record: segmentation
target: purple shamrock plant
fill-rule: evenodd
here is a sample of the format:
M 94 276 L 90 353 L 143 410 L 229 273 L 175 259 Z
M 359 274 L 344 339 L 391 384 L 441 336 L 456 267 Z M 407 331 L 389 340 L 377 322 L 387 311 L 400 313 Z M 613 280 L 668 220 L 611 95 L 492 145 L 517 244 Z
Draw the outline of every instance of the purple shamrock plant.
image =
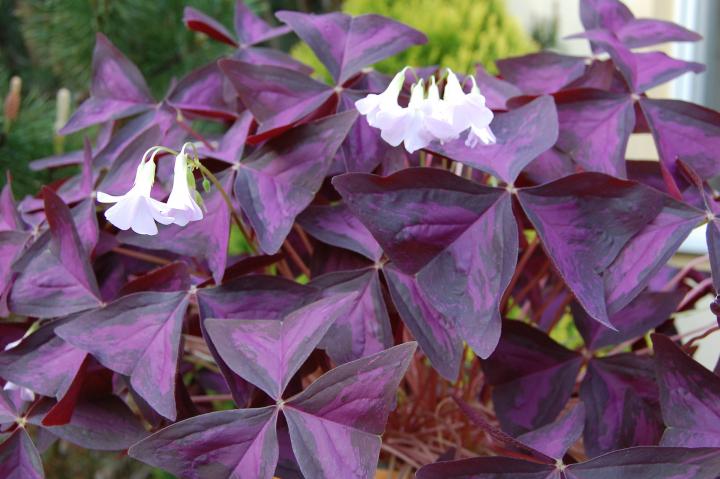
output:
M 720 204 L 707 180 L 720 174 L 720 114 L 689 102 L 648 97 L 648 89 L 705 67 L 645 49 L 667 41 L 699 41 L 701 37 L 673 23 L 637 18 L 618 0 L 580 0 L 584 33 L 572 36 L 591 42 L 592 59 L 544 52 L 497 61 L 500 76 L 419 65 L 385 76 L 371 66 L 426 39 L 421 32 L 379 15 L 276 13 L 278 24 L 269 24 L 239 0 L 232 30 L 199 11 L 186 7 L 184 25 L 228 45 L 228 53 L 174 82 L 162 100 L 153 99 L 140 70 L 101 34 L 97 36 L 90 93 L 62 130 L 67 133 L 99 126 L 82 151 L 36 160 L 36 169 L 78 164 L 80 172 L 16 203 L 9 180 L 0 197 L 0 477 L 43 478 L 42 454 L 58 440 L 89 449 L 124 452 L 141 462 L 184 478 L 373 478 L 378 467 L 417 478 L 717 478 L 720 472 L 720 376 L 692 359 L 698 341 L 720 329 L 715 323 L 682 335 L 677 313 L 694 309 L 720 286 Z M 312 77 L 310 68 L 264 42 L 292 31 L 308 45 L 331 74 L 331 85 Z M 691 230 L 707 223 L 708 256 L 677 268 L 668 263 Z M 627 158 L 627 141 L 636 133 L 652 134 L 661 161 Z

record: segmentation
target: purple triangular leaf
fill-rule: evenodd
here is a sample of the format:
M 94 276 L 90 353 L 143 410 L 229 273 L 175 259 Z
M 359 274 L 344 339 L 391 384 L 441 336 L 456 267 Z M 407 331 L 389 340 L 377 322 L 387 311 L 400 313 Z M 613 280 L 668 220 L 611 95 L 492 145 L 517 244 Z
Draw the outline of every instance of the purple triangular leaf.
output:
M 222 358 L 234 372 L 263 390 L 274 399 L 280 399 L 285 388 L 293 376 L 322 339 L 332 324 L 340 317 L 346 314 L 352 304 L 355 294 L 338 294 L 312 303 L 291 313 L 282 320 L 261 318 L 248 320 L 226 319 L 205 319 L 205 326 L 212 342 Z
M 522 95 L 524 93 L 518 87 L 507 81 L 498 78 L 489 74 L 482 66 L 478 64 L 475 75 L 476 82 L 486 100 L 486 106 L 492 110 L 507 110 L 507 100 L 513 97 Z
M 217 62 L 213 62 L 191 72 L 174 85 L 167 98 L 168 104 L 187 113 L 199 115 L 205 117 L 227 120 L 234 120 L 237 116 L 236 107 L 234 97 L 228 98 L 225 94 L 224 82 L 226 81 L 222 71 L 218 66 Z
M 393 338 L 389 318 L 383 297 L 378 268 L 368 268 L 356 271 L 329 273 L 313 280 L 310 285 L 323 289 L 325 296 L 335 295 L 339 293 L 356 293 L 352 304 L 348 310 L 333 323 L 320 345 L 336 364 L 342 364 L 387 349 L 393 345 Z
M 539 187 L 520 190 L 518 197 L 523 208 L 536 229 L 545 249 L 567 284 L 590 316 L 610 327 L 604 292 L 604 275 L 624 246 L 662 211 L 665 196 L 656 190 L 636 182 L 626 181 L 596 173 L 583 173 L 566 177 Z
M 592 359 L 589 363 L 586 374 L 580 388 L 580 397 L 585 405 L 587 414 L 584 435 L 584 445 L 589 456 L 594 456 L 621 448 L 643 445 L 657 445 L 662 431 L 662 423 L 658 406 L 658 390 L 652 363 L 649 357 L 637 356 L 628 353 Z
M 585 420 L 585 409 L 584 404 L 580 403 L 555 421 L 539 428 L 521 435 L 517 439 L 523 443 L 553 458 L 562 459 L 568 449 L 579 439 L 582 434 Z
M 0 193 L 0 231 L 23 230 L 24 226 L 17 209 L 14 198 L 11 186 L 11 179 L 8 172 L 6 182 Z
M 32 234 L 19 231 L 0 231 L 0 316 L 5 316 L 8 314 L 7 307 L 7 299 L 14 277 L 12 266 L 15 260 L 19 258 Z
M 198 149 L 201 156 L 217 159 L 233 165 L 239 163 L 242 157 L 248 135 L 253 121 L 253 117 L 249 111 L 246 110 L 239 114 L 238 118 L 233 124 L 225 133 L 219 141 L 216 148 L 213 151 L 208 148 L 202 147 Z
M 604 479 L 608 478 L 659 479 L 716 479 L 720 466 L 720 448 L 684 448 L 662 447 L 635 447 L 612 452 L 583 463 L 569 465 L 564 472 L 567 479 Z
M 720 173 L 720 162 L 717 157 L 716 152 L 720 150 L 720 113 L 694 104 L 678 100 L 664 100 L 641 98 L 640 104 L 653 134 L 660 158 L 671 173 L 676 173 L 676 160 L 681 159 L 687 163 L 703 178 L 710 178 Z
M 591 319 L 583 309 L 573 304 L 572 312 L 574 321 L 588 349 L 595 350 L 609 346 L 617 345 L 625 341 L 643 336 L 646 332 L 665 322 L 676 309 L 685 294 L 682 290 L 673 292 L 645 292 L 639 295 L 625 307 L 610 317 L 610 322 L 616 327 L 616 331 L 608 328 Z
M 592 45 L 605 51 L 609 54 L 613 62 L 622 75 L 630 89 L 634 91 L 637 85 L 638 68 L 635 55 L 631 50 L 621 43 L 619 39 L 612 33 L 606 30 L 600 29 L 589 30 L 584 33 L 575 34 L 566 38 L 571 39 L 580 39 L 582 38 L 590 40 Z
M 427 39 L 424 34 L 403 24 L 379 15 L 363 15 L 354 17 L 341 13 L 333 13 L 317 15 L 286 11 L 276 13 L 277 18 L 290 26 L 301 39 L 307 43 L 328 70 L 339 86 L 364 68 L 402 51 L 414 45 L 426 43 Z
M 97 33 L 96 44 L 93 54 L 91 88 L 91 95 L 72 116 L 66 125 L 60 130 L 60 134 L 67 135 L 91 125 L 125 117 L 150 109 L 155 103 L 142 75 L 135 65 L 122 54 L 103 34 Z
M 257 44 L 290 32 L 290 28 L 286 26 L 273 27 L 259 17 L 245 4 L 243 0 L 237 0 L 235 10 L 234 23 L 235 31 L 242 47 Z
M 176 261 L 150 271 L 127 282 L 120 291 L 120 295 L 123 296 L 138 292 L 151 291 L 169 292 L 180 291 L 187 291 L 191 285 L 191 280 L 188 265 L 184 262 L 180 261 Z
M 121 374 L 129 376 L 133 387 L 157 412 L 170 419 L 176 418 L 175 396 L 175 383 L 182 327 L 188 303 L 188 292 L 148 292 L 125 296 L 101 309 L 89 312 L 56 329 L 57 334 L 75 346 L 89 352 L 105 366 Z
M 219 411 L 194 417 L 174 424 L 152 435 L 130 448 L 128 455 L 153 466 L 159 467 L 181 477 L 229 479 L 272 479 L 278 459 L 278 445 L 276 429 L 277 414 L 274 406 L 257 409 Z
M 642 19 L 632 19 L 615 31 L 621 42 L 629 48 L 640 48 L 668 42 L 692 42 L 701 40 L 702 36 L 680 25 L 670 22 L 662 20 L 640 18 Z
M 672 58 L 662 52 L 649 52 L 645 53 L 634 53 L 637 66 L 637 82 L 636 93 L 642 93 L 656 86 L 672 80 L 688 72 L 699 73 L 704 72 L 706 68 L 703 64 L 695 62 L 690 62 Z
M 615 32 L 635 18 L 630 10 L 625 4 L 618 0 L 580 0 L 580 12 L 581 20 L 585 30 L 603 29 Z
M 518 458 L 499 457 L 479 457 L 454 461 L 438 462 L 423 466 L 416 474 L 416 479 L 561 479 L 560 471 L 553 465 L 533 463 Z
M 417 275 L 418 284 L 434 308 L 454 322 L 460 333 L 479 356 L 487 357 L 495 347 L 500 333 L 500 316 L 497 305 L 514 272 L 518 249 L 517 228 L 511 207 L 511 197 L 502 190 L 485 187 L 441 170 L 417 168 L 404 170 L 388 177 L 360 174 L 348 174 L 333 178 L 333 183 L 350 208 L 373 234 L 386 253 L 404 272 Z
M 203 33 L 215 40 L 237 47 L 238 43 L 232 34 L 218 21 L 200 11 L 192 7 L 186 6 L 183 11 L 183 21 L 188 29 Z
M 559 90 L 564 86 L 578 78 L 585 72 L 585 58 L 558 54 L 553 52 L 546 51 L 544 52 L 534 53 L 523 56 L 503 59 L 496 62 L 498 68 L 503 79 L 510 82 L 522 90 L 525 94 L 538 95 L 553 93 Z
M 0 424 L 4 425 L 10 423 L 14 423 L 20 414 L 12 400 L 5 390 L 0 390 Z
M 370 479 L 374 476 L 379 454 L 381 439 L 389 413 L 393 409 L 398 386 L 411 360 L 417 343 L 405 343 L 387 350 L 337 367 L 322 376 L 301 393 L 285 402 L 283 411 L 288 423 L 293 450 L 305 477 L 344 477 L 362 479 Z
M 430 303 L 418 286 L 415 278 L 402 272 L 391 264 L 385 266 L 383 270 L 393 302 L 402 320 L 418 342 L 422 351 L 428 358 L 435 369 L 444 377 L 450 381 L 456 381 L 462 360 L 462 341 L 452 321 L 438 312 Z
M 534 430 L 555 420 L 564 407 L 571 394 L 582 363 L 581 355 L 566 349 L 552 340 L 543 332 L 529 325 L 516 321 L 504 321 L 502 338 L 495 352 L 482 364 L 488 381 L 493 387 L 493 401 L 498 418 L 504 430 L 514 435 Z
M 660 388 L 660 397 L 663 419 L 667 428 L 663 434 L 661 444 L 665 446 L 704 447 L 720 447 L 720 378 L 688 356 L 666 336 L 655 334 L 652 336 L 655 355 L 656 371 Z
M 296 219 L 306 232 L 321 241 L 328 244 L 356 252 L 375 262 L 379 261 L 383 254 L 382 249 L 362 223 L 353 215 L 345 204 L 339 203 L 332 205 L 310 206 Z
M 279 67 L 292 70 L 309 75 L 313 72 L 313 68 L 297 60 L 288 54 L 282 51 L 267 47 L 248 47 L 236 51 L 230 58 L 246 63 Z
M 259 124 L 258 134 L 268 132 L 282 127 L 291 126 L 309 117 L 332 97 L 336 93 L 327 85 L 311 78 L 305 73 L 276 66 L 258 65 L 232 60 L 220 60 L 219 65 L 233 86 L 245 106 L 253 115 Z
M 555 98 L 559 123 L 559 132 L 557 147 L 566 153 L 587 171 L 593 171 L 623 178 L 626 178 L 625 153 L 628 141 L 635 125 L 633 99 L 628 94 L 616 94 L 593 90 L 577 90 L 559 94 Z
M 41 479 L 45 478 L 41 457 L 25 429 L 23 428 L 17 428 L 0 446 L 0 477 L 8 479 Z
M 295 128 L 284 134 L 267 142 L 240 164 L 234 188 L 235 194 L 255 231 L 261 248 L 267 254 L 277 253 L 291 228 L 296 216 L 306 208 L 320 188 L 334 156 L 357 117 L 357 112 L 348 111 Z
M 506 113 L 497 114 L 493 120 L 491 127 L 497 139 L 497 144 L 472 148 L 467 147 L 462 139 L 442 144 L 434 142 L 427 149 L 454 160 L 489 173 L 510 184 L 514 182 L 520 173 L 529 163 L 554 145 L 558 137 L 558 122 L 556 109 L 552 96 L 542 96 L 521 107 Z

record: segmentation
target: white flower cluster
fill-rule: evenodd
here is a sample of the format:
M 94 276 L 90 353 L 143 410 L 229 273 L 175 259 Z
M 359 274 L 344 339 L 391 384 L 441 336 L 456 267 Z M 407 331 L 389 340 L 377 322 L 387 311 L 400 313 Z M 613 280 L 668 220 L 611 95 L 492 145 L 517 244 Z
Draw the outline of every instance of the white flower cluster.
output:
M 493 118 L 493 113 L 485 104 L 485 98 L 480 92 L 474 78 L 470 76 L 472 87 L 470 93 L 465 93 L 456 75 L 449 69 L 442 97 L 433 76 L 429 82 L 427 92 L 422 79 L 412 85 L 410 98 L 407 107 L 403 107 L 398 104 L 398 98 L 405 82 L 406 67 L 396 75 L 382 94 L 371 94 L 355 103 L 357 110 L 366 117 L 369 125 L 381 130 L 381 136 L 385 141 L 394 146 L 404 143 L 405 149 L 411 153 L 423 148 L 434 141 L 446 142 L 459 138 L 462 133 L 469 129 L 469 133 L 465 142 L 466 146 L 473 148 L 480 142 L 487 144 L 495 143 L 496 139 L 489 126 Z
M 164 148 L 154 147 L 148 150 L 143 157 L 137 169 L 135 180 L 132 188 L 122 196 L 114 196 L 101 192 L 97 192 L 97 200 L 102 203 L 115 203 L 105 213 L 106 219 L 115 226 L 122 230 L 131 229 L 138 234 L 153 235 L 158 234 L 157 222 L 164 225 L 173 224 L 184 226 L 191 221 L 196 221 L 203 218 L 203 213 L 194 198 L 196 193 L 195 186 L 191 182 L 188 166 L 188 160 L 185 150 L 187 143 L 175 158 L 173 187 L 166 203 L 151 198 L 151 192 L 155 179 L 155 169 L 154 156 Z M 153 151 L 152 157 L 148 161 L 147 156 Z

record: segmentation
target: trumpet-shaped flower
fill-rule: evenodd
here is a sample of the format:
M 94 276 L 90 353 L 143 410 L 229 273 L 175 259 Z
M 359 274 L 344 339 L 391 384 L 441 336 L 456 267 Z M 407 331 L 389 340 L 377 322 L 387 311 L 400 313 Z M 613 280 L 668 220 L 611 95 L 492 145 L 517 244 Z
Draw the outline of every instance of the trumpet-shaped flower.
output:
M 485 144 L 495 143 L 496 139 L 489 126 L 493 118 L 493 113 L 485 104 L 485 99 L 477 86 L 475 79 L 471 75 L 472 87 L 470 94 L 465 94 L 455 74 L 449 68 L 443 98 L 449 110 L 453 128 L 458 135 L 470 128 L 465 145 L 474 148 L 480 140 Z
M 121 196 L 114 196 L 101 192 L 97 192 L 97 200 L 102 203 L 116 203 L 104 213 L 107 220 L 121 230 L 131 229 L 138 234 L 154 235 L 158 233 L 156 221 L 162 224 L 171 224 L 175 219 L 168 214 L 168 206 L 164 203 L 154 199 L 150 196 L 155 177 L 155 163 L 151 160 L 147 162 L 144 157 L 137 169 L 133 187 L 125 194 Z
M 203 213 L 194 198 L 196 191 L 193 183 L 191 187 L 191 174 L 188 170 L 187 157 L 183 150 L 175 158 L 173 187 L 166 204 L 169 209 L 167 214 L 173 218 L 173 223 L 181 226 L 185 226 L 191 221 L 201 220 L 203 217 Z
M 356 109 L 363 115 L 365 115 L 369 124 L 374 127 L 378 127 L 376 122 L 376 118 L 380 112 L 392 111 L 398 113 L 401 108 L 398 104 L 398 98 L 404 84 L 405 78 L 405 73 L 408 67 L 404 67 L 399 73 L 397 73 L 383 93 L 379 94 L 370 94 L 366 97 L 355 102 Z

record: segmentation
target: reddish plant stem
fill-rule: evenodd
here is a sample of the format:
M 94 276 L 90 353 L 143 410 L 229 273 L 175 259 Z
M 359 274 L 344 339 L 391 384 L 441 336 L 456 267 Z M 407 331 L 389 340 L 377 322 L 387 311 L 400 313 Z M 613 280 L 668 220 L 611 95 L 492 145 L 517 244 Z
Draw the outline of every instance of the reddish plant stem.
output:
M 218 394 L 216 395 L 199 395 L 191 396 L 191 400 L 195 403 L 204 403 L 216 401 L 228 401 L 233 400 L 232 394 Z
M 307 252 L 311 255 L 314 253 L 314 249 L 307 235 L 301 226 L 296 223 L 293 226 L 294 231 L 298 234 L 303 245 Z
M 185 119 L 178 118 L 177 123 L 186 131 L 192 136 L 199 140 L 206 147 L 213 152 L 216 149 L 205 137 L 195 130 L 188 124 L 183 120 Z
M 304 275 L 310 278 L 311 272 L 308 266 L 304 262 L 298 253 L 288 240 L 285 240 L 282 247 L 283 249 L 288 255 L 292 261 Z
M 501 312 L 504 315 L 507 311 L 509 305 L 508 301 L 519 279 L 521 274 L 532 255 L 539 244 L 539 240 L 537 236 L 531 243 L 529 243 L 518 263 L 516 267 L 515 272 L 510 282 L 502 299 L 501 304 L 503 308 Z

